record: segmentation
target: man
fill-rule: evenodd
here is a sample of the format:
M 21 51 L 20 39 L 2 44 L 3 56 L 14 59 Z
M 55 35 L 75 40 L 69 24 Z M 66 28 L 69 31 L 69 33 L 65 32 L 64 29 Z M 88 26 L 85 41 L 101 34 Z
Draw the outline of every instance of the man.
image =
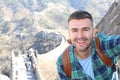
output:
M 96 50 L 95 41 L 94 42 L 95 33 L 96 33 L 94 28 L 93 25 L 93 19 L 90 13 L 89 13 L 85 11 L 76 11 L 70 15 L 68 21 L 68 25 L 69 27 L 68 31 L 70 39 L 72 44 L 69 46 L 69 50 L 70 62 L 72 69 L 71 78 L 67 76 L 63 68 L 62 57 L 63 53 L 62 56 L 61 54 L 57 61 L 57 69 L 59 77 L 60 80 L 110 80 L 112 79 L 112 75 L 114 71 L 113 71 L 111 67 L 106 66 L 99 56 Z M 97 36 L 99 37 L 100 43 L 102 50 L 105 54 L 107 56 L 116 64 L 117 60 L 117 57 L 120 53 L 120 35 L 116 36 L 106 36 L 106 35 L 102 33 L 98 33 Z

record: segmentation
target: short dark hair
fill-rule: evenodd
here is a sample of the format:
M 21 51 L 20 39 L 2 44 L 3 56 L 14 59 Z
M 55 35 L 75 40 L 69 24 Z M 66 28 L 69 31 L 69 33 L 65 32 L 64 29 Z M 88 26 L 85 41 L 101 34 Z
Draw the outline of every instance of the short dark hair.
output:
M 82 19 L 83 19 L 87 18 L 91 20 L 92 23 L 93 21 L 93 19 L 91 14 L 86 11 L 80 10 L 74 12 L 69 16 L 68 21 L 69 24 L 70 20 L 75 19 L 79 19 L 77 20 Z

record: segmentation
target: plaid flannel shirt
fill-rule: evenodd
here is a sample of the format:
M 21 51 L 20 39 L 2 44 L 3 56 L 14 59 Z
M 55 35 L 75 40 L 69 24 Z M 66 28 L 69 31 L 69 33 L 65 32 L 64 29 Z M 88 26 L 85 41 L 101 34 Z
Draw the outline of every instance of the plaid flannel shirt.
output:
M 82 66 L 81 66 L 76 57 L 74 54 L 73 48 L 75 47 L 72 45 L 70 45 L 69 50 L 70 61 L 72 68 L 72 72 L 71 79 L 68 77 L 66 75 L 63 68 L 62 59 L 62 53 L 59 57 L 56 63 L 57 65 L 57 69 L 59 77 L 59 80 L 92 80 L 92 78 L 86 74 L 85 73 L 83 70 Z M 102 49 L 106 56 L 107 56 L 116 64 L 118 57 L 117 57 L 120 53 L 120 35 L 116 36 L 107 36 L 102 33 L 99 33 L 98 36 L 100 40 L 100 44 Z M 110 80 L 112 79 L 112 75 L 114 71 L 111 68 L 111 67 L 106 66 L 101 60 L 99 57 L 98 53 L 97 53 L 94 40 L 93 39 L 92 46 L 92 63 L 94 75 L 96 80 Z

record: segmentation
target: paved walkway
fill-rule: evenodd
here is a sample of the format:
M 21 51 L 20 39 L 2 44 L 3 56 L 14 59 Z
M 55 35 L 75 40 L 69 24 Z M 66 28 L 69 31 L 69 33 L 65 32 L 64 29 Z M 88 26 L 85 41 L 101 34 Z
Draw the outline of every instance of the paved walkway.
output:
M 32 64 L 28 66 L 30 67 L 28 68 L 26 68 L 25 63 L 28 63 L 28 61 L 25 57 L 21 56 L 20 57 L 16 57 L 16 70 L 15 68 L 16 72 L 16 80 L 37 80 L 35 75 L 33 65 Z M 30 61 L 30 63 L 31 63 L 31 62 Z

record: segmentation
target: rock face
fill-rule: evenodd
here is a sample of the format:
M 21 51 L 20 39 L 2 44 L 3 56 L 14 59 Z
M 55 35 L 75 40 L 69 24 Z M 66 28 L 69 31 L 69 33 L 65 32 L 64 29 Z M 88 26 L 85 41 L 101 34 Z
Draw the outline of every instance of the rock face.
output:
M 40 54 L 46 53 L 60 45 L 62 39 L 60 34 L 59 33 L 51 32 L 49 33 L 45 31 L 39 31 L 41 32 L 37 33 L 35 37 L 36 41 L 35 42 L 30 48 L 32 48 L 38 51 L 39 55 Z
M 118 2 L 114 2 L 111 6 L 106 14 L 96 26 L 96 28 L 100 31 L 105 33 L 109 35 L 118 34 L 120 34 L 120 0 Z

